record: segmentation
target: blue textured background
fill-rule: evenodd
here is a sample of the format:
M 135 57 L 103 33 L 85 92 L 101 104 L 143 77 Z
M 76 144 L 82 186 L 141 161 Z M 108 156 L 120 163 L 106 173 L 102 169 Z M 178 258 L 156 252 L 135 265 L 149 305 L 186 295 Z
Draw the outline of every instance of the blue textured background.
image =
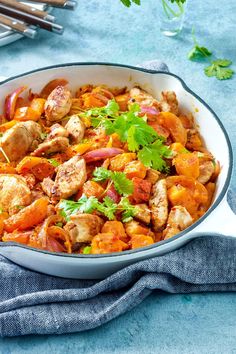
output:
M 166 38 L 159 33 L 158 0 L 144 0 L 141 8 L 134 6 L 130 9 L 123 7 L 118 0 L 79 0 L 79 5 L 75 13 L 54 10 L 59 21 L 65 25 L 66 31 L 62 37 L 42 31 L 36 41 L 25 39 L 0 49 L 0 76 L 9 76 L 43 66 L 70 61 L 104 61 L 134 64 L 158 58 L 167 62 L 171 71 L 182 77 L 190 88 L 206 100 L 222 120 L 229 133 L 235 152 L 236 148 L 236 109 L 236 74 L 234 79 L 222 82 L 206 77 L 203 72 L 204 64 L 190 62 L 185 58 L 192 45 L 191 30 L 193 24 L 200 43 L 209 47 L 219 57 L 231 58 L 236 64 L 236 44 L 235 40 L 236 26 L 236 0 L 223 0 L 219 2 L 212 0 L 189 0 L 185 29 L 178 38 Z M 236 353 L 236 294 L 210 294 L 172 295 L 154 293 L 147 300 L 131 312 L 95 330 L 71 335 L 13 338 L 0 339 L 0 354 L 27 353 L 31 354 L 42 353 L 95 353 L 179 353 L 183 354 L 200 353 Z M 236 183 L 232 182 L 232 189 L 236 192 Z M 236 176 L 234 171 L 233 182 Z

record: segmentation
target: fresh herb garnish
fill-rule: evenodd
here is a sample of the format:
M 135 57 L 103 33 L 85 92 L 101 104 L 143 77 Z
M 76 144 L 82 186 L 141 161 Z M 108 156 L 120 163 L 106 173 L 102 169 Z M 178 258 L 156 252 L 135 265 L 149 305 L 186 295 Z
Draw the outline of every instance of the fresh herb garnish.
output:
M 48 159 L 48 160 L 54 167 L 58 167 L 60 164 L 57 160 L 53 159 Z
M 130 7 L 131 5 L 131 3 L 133 3 L 137 5 L 140 5 L 140 0 L 121 0 L 121 1 L 126 7 Z
M 218 80 L 222 80 L 229 79 L 233 76 L 234 72 L 232 69 L 228 68 L 232 63 L 230 60 L 224 59 L 219 59 L 212 61 L 210 66 L 206 67 L 204 70 L 206 76 L 211 77 L 215 76 Z
M 94 108 L 90 109 L 87 111 L 80 114 L 80 116 L 85 116 L 83 117 L 91 118 L 91 122 L 92 126 L 96 128 L 97 127 L 101 125 L 103 126 L 107 124 L 107 120 L 118 117 L 119 107 L 118 103 L 113 99 L 108 102 L 106 106 L 98 108 Z
M 93 177 L 94 181 L 99 182 L 103 182 L 109 179 L 113 181 L 114 185 L 115 188 L 120 195 L 125 195 L 123 196 L 129 195 L 133 193 L 133 185 L 132 181 L 128 179 L 124 173 L 120 172 L 114 172 L 106 169 L 102 167 L 98 167 L 100 168 L 96 168 L 93 174 L 94 178 Z
M 123 211 L 122 216 L 122 222 L 127 222 L 131 221 L 136 214 L 138 212 L 136 207 L 130 204 L 129 199 L 123 197 L 120 202 L 119 204 L 119 208 Z
M 189 51 L 188 58 L 190 60 L 196 60 L 203 59 L 212 55 L 212 52 L 207 48 L 199 45 L 199 44 L 195 36 L 195 31 L 193 27 L 192 29 L 192 36 L 194 44 L 194 46 L 190 52 Z
M 91 252 L 91 246 L 87 246 L 83 248 L 83 254 L 90 254 Z
M 116 212 L 121 211 L 122 213 L 122 221 L 125 222 L 130 221 L 137 212 L 137 208 L 131 205 L 128 198 L 123 197 L 118 205 L 112 199 L 107 196 L 104 198 L 103 202 L 99 202 L 97 198 L 93 197 L 94 196 L 87 198 L 86 196 L 82 196 L 77 202 L 69 200 L 62 200 L 59 204 L 60 214 L 68 221 L 70 220 L 70 216 L 77 213 L 91 213 L 95 211 L 95 210 L 103 214 L 110 220 L 114 220 Z
M 169 169 L 166 162 L 163 158 L 170 158 L 174 155 L 171 149 L 163 144 L 164 138 L 161 137 L 158 139 L 153 143 L 149 145 L 144 147 L 143 149 L 138 152 L 138 157 L 141 162 L 147 167 L 150 167 L 156 170 L 163 172 L 167 172 L 170 170 Z
M 219 80 L 224 80 L 229 79 L 233 76 L 234 72 L 232 69 L 228 68 L 232 63 L 230 60 L 226 59 L 216 59 L 210 61 L 210 65 L 204 68 L 205 75 L 209 77 L 215 77 Z M 200 46 L 196 39 L 194 32 L 194 29 L 192 29 L 192 35 L 194 43 L 194 46 L 188 55 L 188 59 L 192 60 L 209 59 L 209 58 L 212 54 L 212 53 L 208 48 Z

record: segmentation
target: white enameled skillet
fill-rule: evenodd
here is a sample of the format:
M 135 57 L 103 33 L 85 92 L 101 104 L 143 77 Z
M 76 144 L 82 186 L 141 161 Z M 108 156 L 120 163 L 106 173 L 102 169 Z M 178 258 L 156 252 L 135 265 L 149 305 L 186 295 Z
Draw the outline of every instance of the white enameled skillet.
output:
M 163 255 L 180 247 L 198 236 L 222 234 L 236 237 L 236 217 L 227 203 L 226 196 L 230 181 L 233 165 L 233 157 L 231 145 L 223 124 L 210 107 L 199 97 L 188 88 L 181 78 L 171 73 L 153 71 L 124 65 L 101 63 L 69 63 L 35 70 L 3 81 L 0 85 L 0 106 L 2 108 L 5 96 L 19 86 L 26 85 L 35 92 L 39 91 L 49 81 L 56 78 L 67 78 L 72 91 L 84 84 L 105 84 L 111 87 L 121 87 L 126 86 L 130 88 L 137 84 L 158 98 L 162 90 L 172 90 L 176 92 L 181 109 L 193 112 L 203 138 L 207 147 L 221 164 L 221 172 L 219 176 L 213 204 L 203 217 L 185 230 L 172 238 L 144 248 L 104 255 L 72 255 L 44 251 L 31 248 L 15 243 L 0 243 L 0 254 L 16 263 L 33 270 L 52 275 L 70 278 L 93 279 L 103 278 L 116 271 L 128 265 L 147 258 Z

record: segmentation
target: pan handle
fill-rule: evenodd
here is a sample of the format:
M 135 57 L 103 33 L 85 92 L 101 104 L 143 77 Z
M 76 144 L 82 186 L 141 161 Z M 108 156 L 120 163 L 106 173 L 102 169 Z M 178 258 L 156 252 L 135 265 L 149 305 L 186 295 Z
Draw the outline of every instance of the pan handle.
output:
M 207 234 L 205 233 L 212 234 L 219 234 L 223 235 L 236 237 L 236 215 L 232 209 L 231 208 L 229 204 L 226 196 L 220 203 L 212 212 L 199 226 L 196 231 L 202 235 Z

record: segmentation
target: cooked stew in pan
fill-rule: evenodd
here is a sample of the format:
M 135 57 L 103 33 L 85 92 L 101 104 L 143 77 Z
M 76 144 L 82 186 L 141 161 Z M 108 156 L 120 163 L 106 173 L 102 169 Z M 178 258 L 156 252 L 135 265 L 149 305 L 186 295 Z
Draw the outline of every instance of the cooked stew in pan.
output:
M 102 254 L 144 247 L 172 237 L 188 227 L 201 217 L 210 206 L 214 193 L 216 180 L 220 170 L 219 164 L 205 147 L 191 112 L 186 113 L 181 110 L 175 92 L 170 91 L 162 92 L 160 100 L 138 87 L 117 89 L 102 86 L 84 85 L 72 94 L 65 79 L 55 79 L 47 84 L 40 93 L 35 93 L 23 86 L 18 88 L 6 97 L 3 113 L 0 117 L 0 238 L 2 242 L 16 242 L 40 249 L 57 252 L 88 254 Z

